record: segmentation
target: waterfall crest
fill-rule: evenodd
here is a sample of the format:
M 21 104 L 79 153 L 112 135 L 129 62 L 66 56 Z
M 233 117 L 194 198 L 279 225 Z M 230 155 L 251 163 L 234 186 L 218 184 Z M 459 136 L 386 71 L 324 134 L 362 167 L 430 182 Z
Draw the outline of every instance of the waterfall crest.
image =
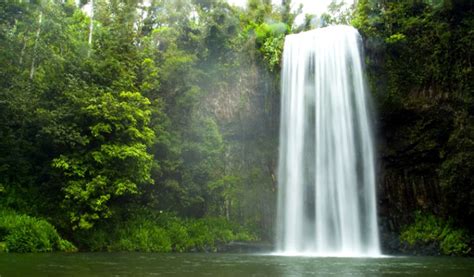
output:
M 279 161 L 278 178 L 279 182 L 277 224 L 277 253 L 292 255 L 307 254 L 321 256 L 378 256 L 380 252 L 376 212 L 375 171 L 373 141 L 368 103 L 368 95 L 364 80 L 360 49 L 361 39 L 356 29 L 349 26 L 333 26 L 287 36 L 285 40 L 283 59 Z

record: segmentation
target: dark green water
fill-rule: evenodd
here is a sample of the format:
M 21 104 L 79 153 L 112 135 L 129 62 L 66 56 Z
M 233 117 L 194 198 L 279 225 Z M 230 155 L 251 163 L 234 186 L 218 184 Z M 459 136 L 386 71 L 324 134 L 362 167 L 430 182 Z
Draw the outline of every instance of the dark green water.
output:
M 15 276 L 459 276 L 474 277 L 474 258 L 408 257 L 396 257 L 372 259 L 366 258 L 321 258 L 299 257 L 286 257 L 259 255 L 225 254 L 154 254 L 132 253 L 87 253 L 69 254 L 56 253 L 52 254 L 0 254 L 0 277 Z

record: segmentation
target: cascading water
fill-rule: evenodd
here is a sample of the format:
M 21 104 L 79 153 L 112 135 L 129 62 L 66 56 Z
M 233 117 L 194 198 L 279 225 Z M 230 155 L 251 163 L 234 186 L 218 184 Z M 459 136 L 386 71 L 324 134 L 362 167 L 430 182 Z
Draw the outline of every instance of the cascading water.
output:
M 359 46 L 361 39 L 356 29 L 349 26 L 333 26 L 287 36 L 285 40 L 283 59 L 279 167 L 279 184 L 277 230 L 277 253 L 289 255 L 343 256 L 378 256 L 380 252 L 376 214 L 375 180 L 373 140 L 368 108 L 368 95 L 366 91 L 362 68 Z

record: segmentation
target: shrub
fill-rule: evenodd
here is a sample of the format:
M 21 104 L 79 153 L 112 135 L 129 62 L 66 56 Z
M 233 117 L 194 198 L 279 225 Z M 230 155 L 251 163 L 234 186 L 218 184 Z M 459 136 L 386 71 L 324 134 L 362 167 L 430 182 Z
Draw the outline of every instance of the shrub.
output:
M 75 235 L 76 242 L 80 248 L 83 248 L 93 252 L 98 251 L 107 251 L 110 244 L 113 239 L 112 237 L 114 236 L 112 232 L 106 229 L 98 228 L 95 225 L 94 228 L 87 230 L 79 230 Z
M 65 240 L 61 239 L 56 230 L 52 225 L 43 219 L 39 219 L 25 215 L 19 215 L 14 212 L 5 210 L 0 210 L 0 242 L 4 251 L 9 252 L 17 252 L 21 253 L 34 252 L 50 252 L 55 250 L 64 251 L 77 251 L 74 245 Z
M 212 235 L 208 227 L 203 220 L 188 220 L 187 225 L 188 231 L 190 235 L 191 239 L 191 243 L 193 246 L 193 250 L 203 251 L 210 250 L 215 250 L 215 242 L 216 238 Z
M 4 242 L 0 242 L 0 253 L 5 252 L 7 252 L 6 243 Z
M 171 245 L 171 241 L 166 230 L 159 227 L 148 222 L 143 222 L 136 224 L 132 224 L 122 229 L 118 230 L 117 236 L 118 240 L 112 244 L 109 250 L 114 251 L 130 251 L 153 252 L 170 252 L 172 248 Z
M 78 250 L 75 245 L 74 245 L 70 242 L 66 240 L 60 238 L 58 246 L 58 250 L 64 252 L 77 252 Z
M 471 250 L 468 245 L 468 240 L 467 231 L 460 229 L 455 229 L 450 222 L 447 222 L 431 214 L 423 214 L 420 212 L 416 212 L 415 217 L 415 222 L 412 224 L 404 228 L 400 236 L 400 240 L 407 243 L 412 247 L 416 245 L 423 247 L 432 244 L 434 244 L 443 255 L 467 255 Z
M 193 247 L 193 245 L 189 232 L 188 227 L 181 222 L 174 222 L 168 225 L 167 228 L 167 232 L 169 235 L 172 245 L 173 251 L 178 252 L 183 252 L 187 251 Z
M 106 231 L 106 226 L 101 227 L 105 229 L 95 228 L 79 235 L 80 240 L 85 247 L 92 251 L 125 251 L 160 252 L 217 251 L 217 246 L 221 243 L 226 243 L 235 240 L 244 240 L 248 241 L 257 239 L 256 237 L 238 225 L 232 224 L 222 218 L 183 219 L 178 217 L 171 213 L 151 213 L 142 211 L 141 213 L 133 215 L 131 218 L 118 224 L 114 224 L 112 229 Z

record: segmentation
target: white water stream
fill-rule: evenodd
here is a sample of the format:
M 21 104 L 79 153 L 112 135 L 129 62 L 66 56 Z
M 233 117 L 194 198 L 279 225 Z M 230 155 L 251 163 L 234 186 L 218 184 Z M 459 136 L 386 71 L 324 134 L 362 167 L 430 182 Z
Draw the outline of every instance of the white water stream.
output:
M 283 59 L 279 167 L 278 177 L 279 181 L 277 240 L 277 253 L 287 255 L 344 256 L 379 256 L 380 252 L 376 212 L 375 177 L 373 139 L 368 102 L 368 94 L 364 79 L 360 48 L 361 38 L 356 29 L 348 26 L 333 26 L 287 36 L 285 40 Z

